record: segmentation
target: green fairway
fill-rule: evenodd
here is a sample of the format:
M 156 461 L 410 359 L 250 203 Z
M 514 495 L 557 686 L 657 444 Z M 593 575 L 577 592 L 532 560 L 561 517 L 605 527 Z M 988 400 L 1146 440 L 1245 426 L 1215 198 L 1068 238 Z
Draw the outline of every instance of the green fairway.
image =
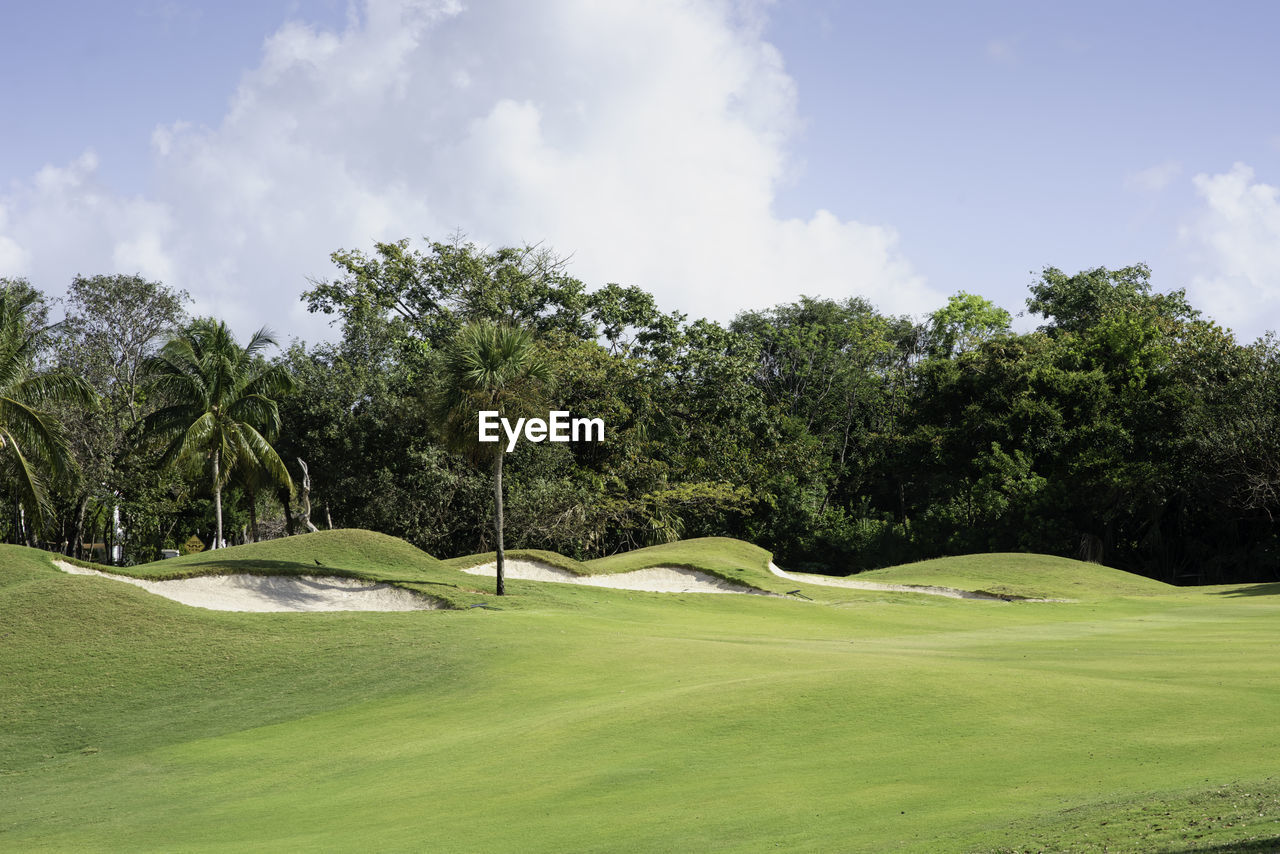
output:
M 1070 603 L 979 601 L 803 585 L 809 599 L 648 593 L 513 580 L 504 599 L 457 568 L 481 557 L 441 562 L 397 540 L 361 532 L 335 530 L 134 568 L 151 578 L 198 572 L 329 572 L 389 580 L 447 598 L 455 610 L 396 613 L 237 614 L 190 608 L 111 580 L 60 574 L 42 551 L 0 546 L 0 848 L 6 851 L 940 851 L 1265 851 L 1280 846 L 1280 788 L 1274 748 L 1280 695 L 1280 590 L 1264 586 L 1184 590 L 1078 562 L 1024 555 L 969 557 L 885 570 L 865 578 L 1076 599 Z M 566 566 L 584 574 L 679 564 L 784 593 L 801 585 L 768 574 L 768 552 L 734 541 L 709 538 Z

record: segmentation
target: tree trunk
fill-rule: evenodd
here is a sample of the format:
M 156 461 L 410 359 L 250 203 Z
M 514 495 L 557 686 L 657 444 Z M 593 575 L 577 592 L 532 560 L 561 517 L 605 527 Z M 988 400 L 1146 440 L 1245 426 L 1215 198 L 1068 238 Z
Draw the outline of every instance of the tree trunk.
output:
M 118 503 L 113 505 L 112 518 L 112 541 L 111 564 L 117 566 L 123 565 L 123 551 L 122 546 L 123 536 L 123 528 L 120 521 L 120 507 Z
M 249 490 L 247 495 L 249 507 L 250 520 L 249 529 L 249 541 L 255 543 L 259 542 L 259 536 L 258 519 L 256 509 L 256 491 Z
M 504 526 L 502 472 L 504 452 L 498 448 L 494 470 L 495 533 L 496 537 L 496 595 L 505 595 L 504 572 L 504 551 L 503 530 Z
M 295 522 L 291 506 L 291 497 L 288 489 L 282 487 L 278 489 L 277 497 L 282 506 L 285 519 L 286 536 L 293 536 L 295 532 Z
M 102 547 L 101 563 L 107 564 L 108 560 L 107 545 L 108 534 L 110 523 L 108 515 L 102 511 L 101 543 Z M 95 531 L 95 535 L 92 539 L 91 548 L 91 561 L 92 559 L 92 544 L 98 542 L 98 538 Z
M 215 450 L 212 459 L 213 480 L 215 503 L 216 527 L 213 548 L 216 549 L 221 547 L 223 536 L 223 525 L 220 476 L 220 450 Z
M 311 483 L 309 475 L 309 470 L 304 460 L 300 456 L 297 459 L 303 474 L 301 498 L 302 505 L 300 518 L 304 527 L 310 532 L 317 532 L 318 528 L 313 524 L 310 517 L 311 513 L 310 490 Z

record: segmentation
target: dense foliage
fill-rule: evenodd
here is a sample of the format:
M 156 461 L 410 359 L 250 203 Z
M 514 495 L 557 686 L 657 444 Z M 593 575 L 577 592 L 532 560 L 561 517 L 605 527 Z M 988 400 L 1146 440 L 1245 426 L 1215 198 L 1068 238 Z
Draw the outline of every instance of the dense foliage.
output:
M 281 428 L 268 438 L 298 484 L 307 464 L 309 489 L 292 496 L 281 477 L 224 479 L 228 539 L 252 539 L 259 514 L 265 537 L 293 531 L 304 499 L 316 525 L 366 528 L 393 534 L 441 556 L 494 548 L 492 470 L 461 453 L 434 407 L 458 330 L 480 321 L 529 330 L 548 363 L 550 407 L 605 420 L 604 443 L 522 443 L 507 457 L 505 527 L 508 546 L 549 549 L 584 558 L 685 537 L 728 534 L 760 544 L 792 568 L 840 573 L 966 552 L 1027 551 L 1079 557 L 1181 584 L 1275 579 L 1280 548 L 1273 519 L 1280 505 L 1280 345 L 1270 337 L 1244 344 L 1193 309 L 1182 291 L 1156 292 L 1146 266 L 1065 273 L 1050 267 L 1031 286 L 1026 308 L 1044 320 L 1033 332 L 1013 332 L 1009 314 L 977 295 L 961 293 L 924 318 L 886 316 L 864 299 L 809 299 L 741 314 L 728 326 L 662 311 L 646 291 L 612 284 L 588 291 L 553 254 L 536 248 L 485 250 L 459 240 L 415 246 L 406 240 L 332 255 L 339 272 L 301 295 L 310 310 L 330 315 L 339 334 L 331 344 L 294 343 L 270 363 L 293 380 L 275 387 Z M 161 548 L 216 536 L 211 478 L 160 466 L 165 446 L 147 426 L 176 401 L 141 383 L 139 368 L 188 323 L 182 312 L 183 295 L 133 276 L 78 279 L 50 351 L 30 355 L 30 369 L 69 368 L 96 389 L 104 405 L 62 411 L 74 464 L 56 473 L 40 540 L 55 549 L 122 538 L 127 562 L 153 559 Z M 9 476 L 10 518 L 23 499 Z M 121 306 L 152 306 L 152 312 L 126 316 Z M 11 520 L 5 530 L 11 542 L 23 535 Z

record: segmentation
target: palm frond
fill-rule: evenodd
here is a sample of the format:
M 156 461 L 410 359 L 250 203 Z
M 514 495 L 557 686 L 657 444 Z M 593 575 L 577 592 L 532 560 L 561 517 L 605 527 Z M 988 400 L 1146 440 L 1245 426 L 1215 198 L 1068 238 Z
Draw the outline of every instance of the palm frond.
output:
M 529 331 L 481 321 L 464 327 L 444 354 L 439 382 L 432 401 L 432 409 L 439 428 L 452 448 L 482 459 L 490 457 L 503 443 L 479 444 L 477 435 L 478 413 L 482 410 L 496 410 L 503 416 L 526 413 L 542 404 L 553 377 L 548 363 Z
M 289 474 L 268 440 L 280 432 L 280 417 L 275 398 L 292 390 L 292 379 L 283 367 L 266 363 L 259 354 L 276 339 L 265 327 L 254 334 L 247 345 L 241 348 L 224 322 L 201 317 L 184 328 L 147 362 L 145 376 L 149 391 L 159 396 L 166 404 L 143 420 L 143 433 L 169 441 L 160 464 L 176 462 L 205 467 L 217 456 L 217 477 L 211 484 L 215 492 L 234 480 L 249 484 L 263 477 L 293 489 Z
M 89 384 L 81 377 L 64 372 L 57 371 L 48 373 L 32 375 L 18 383 L 15 390 L 18 396 L 27 401 L 34 403 L 67 403 L 89 408 L 96 407 L 98 403 L 97 395 Z
M 268 440 L 261 433 L 246 425 L 240 431 L 249 452 L 249 456 L 253 459 L 257 468 L 274 484 L 286 488 L 290 495 L 294 495 L 294 484 L 285 464 Z
M 17 496 L 24 505 L 30 508 L 36 524 L 52 513 L 52 506 L 44 479 L 41 474 L 38 466 L 23 452 L 21 444 L 11 431 L 0 430 L 0 442 L 4 442 L 0 450 L 7 459 L 10 479 L 14 484 Z

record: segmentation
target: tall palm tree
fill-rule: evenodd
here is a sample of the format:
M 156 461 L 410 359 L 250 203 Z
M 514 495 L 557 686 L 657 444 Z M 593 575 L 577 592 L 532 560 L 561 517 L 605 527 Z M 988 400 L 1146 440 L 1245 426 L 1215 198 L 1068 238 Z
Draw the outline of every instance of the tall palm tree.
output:
M 48 493 L 46 476 L 65 472 L 69 464 L 68 444 L 63 426 L 43 405 L 50 403 L 66 402 L 89 406 L 96 401 L 93 392 L 81 379 L 63 372 L 37 372 L 36 367 L 37 350 L 48 334 L 61 324 L 42 326 L 38 307 L 41 297 L 39 292 L 22 283 L 4 282 L 0 290 L 0 469 L 23 515 L 29 514 L 35 527 L 52 509 Z
M 194 322 L 167 343 L 158 355 L 147 361 L 145 372 L 148 386 L 160 394 L 164 404 L 142 422 L 145 433 L 170 440 L 160 463 L 175 461 L 208 466 L 215 500 L 216 525 L 215 548 L 223 546 L 222 489 L 239 469 L 259 469 L 269 479 L 292 490 L 292 481 L 284 464 L 271 444 L 281 428 L 276 398 L 292 389 L 292 380 L 283 366 L 264 362 L 260 351 L 276 343 L 268 329 L 259 330 L 245 347 L 239 346 L 224 322 L 205 317 Z
M 455 449 L 466 451 L 473 459 L 493 466 L 496 550 L 496 594 L 504 596 L 503 484 L 502 479 L 505 442 L 484 443 L 478 442 L 478 413 L 483 410 L 497 410 L 500 417 L 517 416 L 543 404 L 552 376 L 549 364 L 528 331 L 481 321 L 463 327 L 445 353 L 435 407 L 446 439 Z

